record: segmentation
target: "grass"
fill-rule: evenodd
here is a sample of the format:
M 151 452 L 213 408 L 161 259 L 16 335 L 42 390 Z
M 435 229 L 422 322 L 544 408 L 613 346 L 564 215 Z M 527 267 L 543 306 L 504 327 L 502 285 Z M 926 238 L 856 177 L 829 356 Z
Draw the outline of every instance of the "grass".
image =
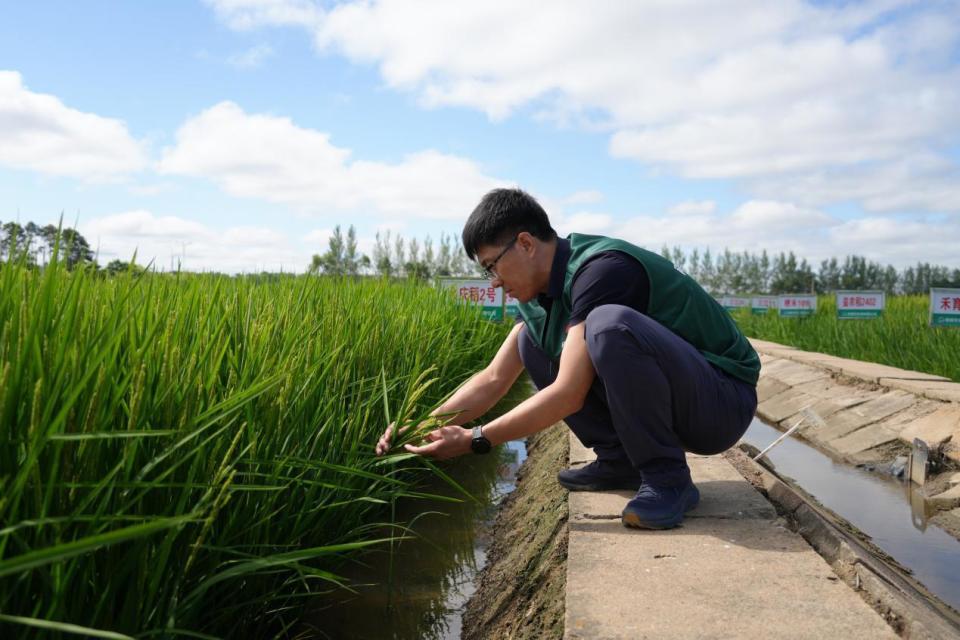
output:
M 848 358 L 881 363 L 906 369 L 941 375 L 960 382 L 960 331 L 956 328 L 930 328 L 929 323 L 929 296 L 910 296 L 888 297 L 887 306 L 881 318 L 873 320 L 841 320 L 836 317 L 836 296 L 819 296 L 817 313 L 808 318 L 781 318 L 773 311 L 763 316 L 750 315 L 749 309 L 736 311 L 733 316 L 745 334 L 751 337 L 772 341 L 810 351 L 821 352 Z
M 127 274 L 107 280 L 83 271 L 68 272 L 56 261 L 41 271 L 16 264 L 0 266 L 0 628 L 23 634 L 26 626 L 52 637 L 284 636 L 309 595 L 338 582 L 337 568 L 349 554 L 403 535 L 402 527 L 385 539 L 383 525 L 397 499 L 417 497 L 416 478 L 443 472 L 423 460 L 403 454 L 375 459 L 371 448 L 389 420 L 418 420 L 493 354 L 508 328 L 483 321 L 476 312 L 427 287 L 291 276 L 271 283 L 200 274 Z

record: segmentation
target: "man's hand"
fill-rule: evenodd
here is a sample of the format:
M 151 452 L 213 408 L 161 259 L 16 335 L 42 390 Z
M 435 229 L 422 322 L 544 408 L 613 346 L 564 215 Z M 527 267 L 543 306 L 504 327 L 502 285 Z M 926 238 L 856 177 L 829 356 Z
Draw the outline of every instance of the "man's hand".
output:
M 378 441 L 375 450 L 376 456 L 383 456 L 391 449 L 392 435 L 395 428 L 395 423 L 391 423 L 387 428 L 384 433 Z M 398 434 L 404 433 L 410 426 L 405 426 L 400 428 Z
M 426 444 L 421 446 L 405 445 L 405 448 L 408 452 L 440 460 L 451 458 L 471 452 L 472 430 L 454 425 L 448 425 L 429 432 L 425 437 Z

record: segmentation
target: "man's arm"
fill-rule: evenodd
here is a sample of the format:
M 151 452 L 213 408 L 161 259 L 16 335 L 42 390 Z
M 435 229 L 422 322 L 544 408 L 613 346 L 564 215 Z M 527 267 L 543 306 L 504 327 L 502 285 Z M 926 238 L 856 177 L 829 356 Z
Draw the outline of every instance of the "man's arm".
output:
M 483 435 L 494 445 L 533 434 L 546 428 L 581 409 L 596 375 L 587 350 L 584 330 L 585 324 L 581 322 L 569 328 L 561 356 L 559 372 L 555 381 L 507 413 L 484 426 Z M 441 459 L 453 457 L 470 452 L 471 432 L 461 427 L 450 425 L 433 431 L 426 436 L 428 444 L 418 447 L 406 445 L 407 451 Z
M 473 376 L 457 390 L 454 394 L 432 413 L 432 415 L 455 414 L 452 418 L 452 422 L 459 424 L 465 423 L 480 417 L 495 405 L 509 390 L 523 370 L 523 364 L 519 353 L 518 336 L 524 325 L 518 322 L 512 329 L 487 367 Z
M 451 421 L 460 424 L 473 420 L 487 412 L 506 394 L 523 370 L 523 365 L 519 354 L 518 335 L 524 324 L 516 323 L 489 364 L 460 387 L 443 404 L 433 411 L 431 415 L 445 415 L 452 414 Z M 390 425 L 376 445 L 376 455 L 383 455 L 389 450 L 394 426 Z

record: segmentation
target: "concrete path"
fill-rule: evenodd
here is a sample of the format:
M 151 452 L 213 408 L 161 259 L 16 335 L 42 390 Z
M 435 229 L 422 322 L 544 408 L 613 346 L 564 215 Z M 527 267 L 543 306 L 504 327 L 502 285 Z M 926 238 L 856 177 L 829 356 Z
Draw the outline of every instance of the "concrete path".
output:
M 683 527 L 665 531 L 646 531 L 624 528 L 618 516 L 632 492 L 571 492 L 569 506 L 569 543 L 566 592 L 565 637 L 582 639 L 657 638 L 898 638 L 886 623 L 834 574 L 828 564 L 798 535 L 782 527 L 772 506 L 722 457 L 687 457 L 701 494 L 701 504 L 689 513 Z M 571 434 L 570 466 L 580 466 L 594 458 Z

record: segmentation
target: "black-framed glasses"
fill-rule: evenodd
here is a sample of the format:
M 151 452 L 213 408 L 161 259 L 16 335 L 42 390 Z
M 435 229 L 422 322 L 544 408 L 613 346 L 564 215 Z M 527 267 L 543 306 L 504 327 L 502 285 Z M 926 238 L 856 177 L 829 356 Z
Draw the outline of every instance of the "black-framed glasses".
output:
M 488 279 L 492 279 L 495 277 L 499 278 L 499 275 L 493 270 L 498 261 L 506 254 L 509 249 L 513 247 L 519 236 L 515 236 L 493 260 L 486 265 L 480 265 L 484 277 Z

